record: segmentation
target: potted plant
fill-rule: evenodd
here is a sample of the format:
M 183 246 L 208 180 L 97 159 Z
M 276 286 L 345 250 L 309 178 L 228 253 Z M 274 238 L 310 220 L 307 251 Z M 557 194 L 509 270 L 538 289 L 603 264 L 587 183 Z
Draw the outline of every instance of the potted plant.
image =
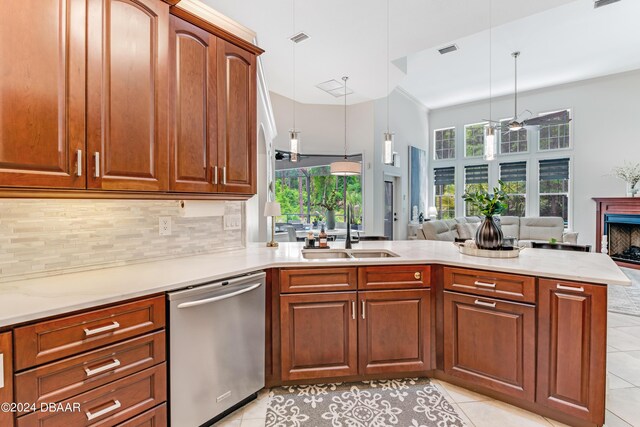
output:
M 326 191 L 324 195 L 323 200 L 318 205 L 326 210 L 326 225 L 328 230 L 335 230 L 335 212 L 339 204 L 339 196 L 337 191 L 333 188 Z
M 481 214 L 485 217 L 482 223 L 478 228 L 475 238 L 477 246 L 482 249 L 498 249 L 502 246 L 503 236 L 501 228 L 494 219 L 494 216 L 500 214 L 506 210 L 508 196 L 506 192 L 502 190 L 503 182 L 499 180 L 499 187 L 495 187 L 492 194 L 485 190 L 474 192 L 467 192 L 463 195 L 463 199 L 479 210 Z
M 618 178 L 626 182 L 627 186 L 626 192 L 628 197 L 635 197 L 638 190 L 635 187 L 640 180 L 640 163 L 633 164 L 625 163 L 625 165 L 616 167 L 613 170 L 613 174 Z

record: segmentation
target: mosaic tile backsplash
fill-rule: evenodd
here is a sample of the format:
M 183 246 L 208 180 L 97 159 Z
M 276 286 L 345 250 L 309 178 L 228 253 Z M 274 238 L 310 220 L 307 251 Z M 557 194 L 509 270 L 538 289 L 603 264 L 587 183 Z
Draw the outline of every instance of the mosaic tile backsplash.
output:
M 134 263 L 150 260 L 215 252 L 244 246 L 244 221 L 240 230 L 223 230 L 223 216 L 196 218 L 180 218 L 179 201 L 99 200 L 54 200 L 6 199 L 0 201 L 0 283 L 12 280 Z M 239 214 L 244 218 L 244 202 L 224 202 L 224 215 Z M 168 236 L 159 236 L 159 219 L 162 215 L 172 218 L 172 234 Z

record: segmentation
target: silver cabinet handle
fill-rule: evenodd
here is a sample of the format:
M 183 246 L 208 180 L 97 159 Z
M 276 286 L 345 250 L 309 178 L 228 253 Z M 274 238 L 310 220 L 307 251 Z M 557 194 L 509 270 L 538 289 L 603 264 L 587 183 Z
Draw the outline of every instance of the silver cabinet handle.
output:
M 474 303 L 474 304 L 488 307 L 495 308 L 496 304 L 495 302 L 490 303 L 479 300 L 475 300 Z
M 214 166 L 213 176 L 212 183 L 215 185 L 219 184 L 218 183 L 218 166 Z
M 114 404 L 108 407 L 94 413 L 90 412 L 92 411 L 87 411 L 86 414 L 87 420 L 90 421 L 101 416 L 118 409 L 122 406 L 119 400 L 114 400 Z
M 76 159 L 77 163 L 76 168 L 76 175 L 79 177 L 81 177 L 83 172 L 82 171 L 82 150 L 78 149 L 76 153 Z
M 111 369 L 119 367 L 121 363 L 118 359 L 114 358 L 112 363 L 103 366 L 92 370 L 91 368 L 85 367 L 84 369 L 86 373 L 87 377 L 90 377 L 97 374 L 111 370 Z
M 219 301 L 240 295 L 251 291 L 260 287 L 263 283 L 258 283 L 243 289 L 216 297 L 208 298 L 200 300 L 182 303 L 177 306 L 178 309 L 187 308 L 198 306 Z
M 356 318 L 356 303 L 357 302 L 353 301 L 351 303 L 352 316 L 352 320 L 355 320 Z
M 222 183 L 223 185 L 227 185 L 227 179 L 226 170 L 226 166 L 223 166 L 222 169 L 223 178 L 222 179 Z
M 488 283 L 479 281 L 475 281 L 474 284 L 474 285 L 483 287 L 494 288 L 496 287 L 496 283 Z
M 100 176 L 100 154 L 99 152 L 95 152 L 94 155 L 94 176 L 95 178 L 99 178 Z
M 94 329 L 90 329 L 84 328 L 85 335 L 88 337 L 90 336 L 99 334 L 117 329 L 121 326 L 120 325 L 117 321 L 113 321 L 111 325 L 106 325 L 108 326 L 101 327 Z
M 361 313 L 362 319 L 365 319 L 366 317 L 366 311 L 365 313 L 366 307 L 366 303 L 363 299 L 361 302 Z
M 557 285 L 557 289 L 560 290 L 570 291 L 577 292 L 584 292 L 584 287 L 577 287 L 565 286 L 558 283 Z
M 4 388 L 4 354 L 2 353 L 0 353 L 0 389 Z

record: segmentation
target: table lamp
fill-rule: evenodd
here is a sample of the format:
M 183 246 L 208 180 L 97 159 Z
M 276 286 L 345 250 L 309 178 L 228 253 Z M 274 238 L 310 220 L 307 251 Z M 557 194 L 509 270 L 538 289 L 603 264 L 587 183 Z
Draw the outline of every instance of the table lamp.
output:
M 278 242 L 275 241 L 275 227 L 276 217 L 281 215 L 281 208 L 279 203 L 275 201 L 269 201 L 265 203 L 264 214 L 265 217 L 272 217 L 271 232 L 271 241 L 267 242 L 266 247 L 278 247 Z
M 437 208 L 433 206 L 432 206 L 428 208 L 428 216 L 430 219 L 434 219 L 437 217 L 438 213 Z

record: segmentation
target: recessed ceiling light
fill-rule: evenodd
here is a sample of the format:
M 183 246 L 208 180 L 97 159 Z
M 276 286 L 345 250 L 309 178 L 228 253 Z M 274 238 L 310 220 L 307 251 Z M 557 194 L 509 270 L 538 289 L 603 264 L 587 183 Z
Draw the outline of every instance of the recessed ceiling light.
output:
M 292 36 L 288 38 L 295 43 L 299 43 L 306 40 L 310 38 L 310 36 L 303 32 L 300 32 Z
M 617 2 L 621 0 L 595 0 L 594 4 L 594 8 L 597 8 L 609 5 Z
M 454 44 L 438 49 L 438 52 L 442 55 L 449 53 L 454 52 L 458 50 L 458 48 L 456 44 Z

